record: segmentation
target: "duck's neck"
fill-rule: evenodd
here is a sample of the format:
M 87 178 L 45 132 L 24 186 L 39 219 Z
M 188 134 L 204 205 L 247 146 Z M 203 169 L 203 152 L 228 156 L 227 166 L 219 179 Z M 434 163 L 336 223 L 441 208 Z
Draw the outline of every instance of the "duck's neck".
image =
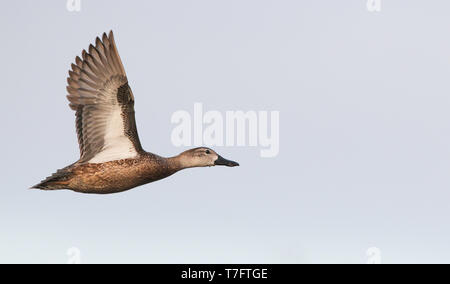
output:
M 195 165 L 181 154 L 173 157 L 171 157 L 166 159 L 169 167 L 172 171 L 178 171 L 189 168 L 195 167 Z

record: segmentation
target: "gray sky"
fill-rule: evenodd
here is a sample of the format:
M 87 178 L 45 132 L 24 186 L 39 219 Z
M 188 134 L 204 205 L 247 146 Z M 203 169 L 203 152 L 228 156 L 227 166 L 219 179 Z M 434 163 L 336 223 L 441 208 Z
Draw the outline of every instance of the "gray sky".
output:
M 0 204 L 0 262 L 64 263 L 68 261 L 67 250 L 72 247 L 80 248 L 83 263 L 111 262 L 180 263 L 366 263 L 368 247 L 379 247 L 383 263 L 450 263 L 450 229 L 448 223 L 450 192 L 450 49 L 448 1 L 382 0 L 382 12 L 367 12 L 366 0 L 242 1 L 130 1 L 82 0 L 81 12 L 67 12 L 65 1 L 41 1 L 21 0 L 4 2 L 0 11 L 2 100 L 0 145 L 2 149 Z M 185 149 L 173 146 L 170 139 L 172 130 L 171 115 L 178 110 L 193 112 L 194 102 L 201 102 L 206 110 L 280 111 L 280 152 L 276 158 L 262 159 L 258 147 L 215 147 L 219 154 L 242 163 L 240 168 L 215 168 L 186 170 L 167 179 L 120 194 L 105 196 L 82 195 L 68 191 L 51 192 L 31 191 L 26 189 L 79 157 L 74 125 L 74 115 L 67 105 L 65 86 L 69 65 L 99 34 L 114 29 L 116 41 L 136 99 L 136 115 L 141 141 L 146 150 L 165 156 L 175 155 Z

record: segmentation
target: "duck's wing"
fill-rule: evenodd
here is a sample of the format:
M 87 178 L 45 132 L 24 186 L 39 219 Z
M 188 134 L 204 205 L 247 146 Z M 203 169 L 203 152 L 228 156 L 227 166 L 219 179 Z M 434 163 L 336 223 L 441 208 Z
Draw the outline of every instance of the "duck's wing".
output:
M 67 91 L 71 109 L 76 110 L 76 126 L 81 155 L 78 163 L 99 163 L 136 157 L 143 150 L 140 143 L 136 127 L 134 107 L 134 97 L 128 83 L 125 71 L 117 50 L 112 30 L 107 37 L 104 33 L 102 39 L 97 38 L 95 46 L 91 44 L 87 52 L 83 49 L 82 58 L 78 57 L 69 74 Z

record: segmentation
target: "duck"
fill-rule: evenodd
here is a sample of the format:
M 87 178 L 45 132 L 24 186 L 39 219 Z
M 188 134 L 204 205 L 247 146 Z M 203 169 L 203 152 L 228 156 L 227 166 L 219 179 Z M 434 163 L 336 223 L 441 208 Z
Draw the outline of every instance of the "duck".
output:
M 224 158 L 208 147 L 199 147 L 185 151 L 178 155 L 166 158 L 146 151 L 142 148 L 136 125 L 134 105 L 135 99 L 127 78 L 115 41 L 112 29 L 108 35 L 104 32 L 101 38 L 97 37 L 94 44 L 90 44 L 89 49 L 82 51 L 81 57 L 77 56 L 71 67 L 67 81 L 67 87 L 69 106 L 75 113 L 75 122 L 80 154 L 78 161 L 58 171 L 31 188 L 50 191 L 57 190 L 71 190 L 75 192 L 91 194 L 107 194 L 123 192 L 140 186 L 166 178 L 182 170 L 191 168 L 220 166 L 235 167 L 240 163 Z

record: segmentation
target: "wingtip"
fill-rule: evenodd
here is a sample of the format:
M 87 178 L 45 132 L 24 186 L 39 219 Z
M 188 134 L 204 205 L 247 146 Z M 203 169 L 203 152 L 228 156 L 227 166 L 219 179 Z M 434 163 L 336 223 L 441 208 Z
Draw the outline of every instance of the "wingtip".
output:
M 108 38 L 110 42 L 114 45 L 114 40 L 115 42 L 113 30 L 110 30 Z

